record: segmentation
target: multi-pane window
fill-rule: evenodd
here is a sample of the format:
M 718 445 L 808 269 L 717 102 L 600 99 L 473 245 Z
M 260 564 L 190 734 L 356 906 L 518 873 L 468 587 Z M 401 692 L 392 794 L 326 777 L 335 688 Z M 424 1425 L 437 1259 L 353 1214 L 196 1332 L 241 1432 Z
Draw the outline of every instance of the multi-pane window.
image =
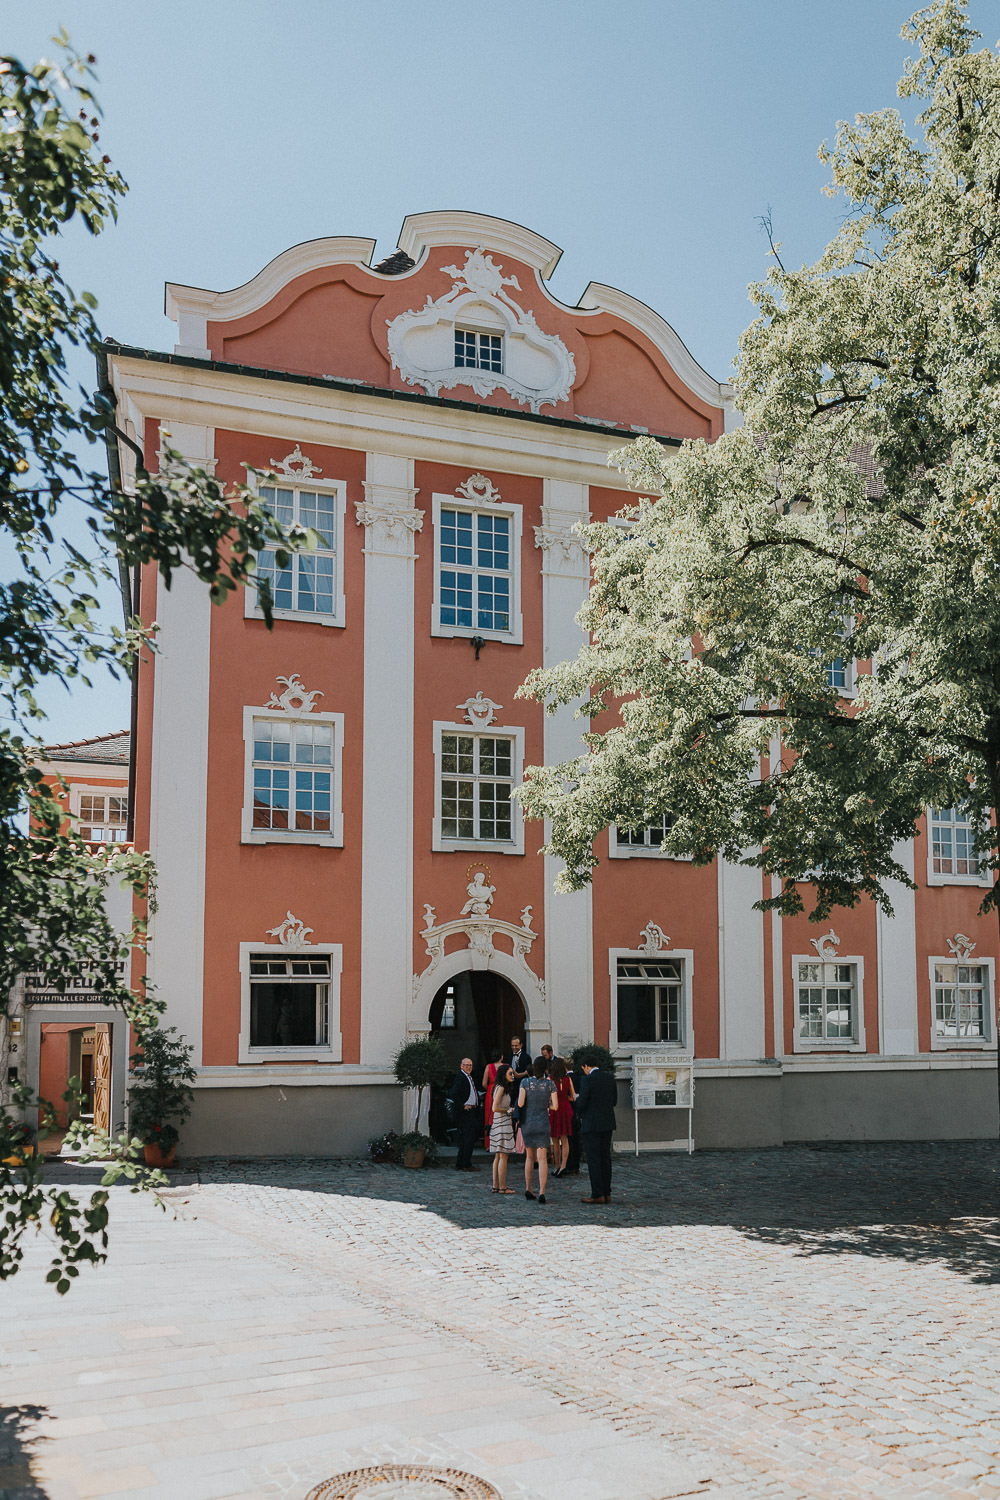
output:
M 850 659 L 839 657 L 826 665 L 827 684 L 841 692 L 849 691 L 853 685 L 851 680 L 852 676 Z
M 466 329 L 456 328 L 454 335 L 455 366 L 462 368 L 474 368 L 503 373 L 503 344 L 502 335 Z
M 81 838 L 92 843 L 115 843 L 125 841 L 127 833 L 127 816 L 128 800 L 126 795 L 94 793 L 82 793 L 80 797 L 78 833 Z
M 681 1046 L 683 1039 L 683 959 L 656 959 L 622 958 L 617 961 L 617 1035 L 619 1043 L 630 1044 L 673 1043 Z
M 513 842 L 511 791 L 514 779 L 514 740 L 506 737 L 443 732 L 441 739 L 440 766 L 440 831 L 443 840 L 501 843 Z
M 935 1037 L 942 1040 L 972 1039 L 981 1041 L 987 1039 L 987 1022 L 989 989 L 987 965 L 955 962 L 957 963 L 934 963 L 934 1021 Z
M 980 863 L 975 850 L 975 832 L 966 803 L 954 808 L 928 808 L 929 837 L 931 846 L 930 867 L 933 875 L 948 877 L 969 877 L 977 879 L 981 876 Z
M 618 848 L 624 850 L 649 850 L 655 852 L 661 850 L 665 840 L 675 820 L 674 815 L 664 813 L 642 828 L 630 829 L 615 825 L 615 842 Z
M 337 593 L 336 560 L 336 497 L 334 493 L 266 484 L 259 489 L 260 498 L 276 519 L 287 527 L 295 523 L 314 529 L 324 539 L 315 552 L 300 552 L 290 556 L 286 567 L 278 567 L 276 550 L 266 548 L 257 557 L 257 577 L 268 582 L 274 610 L 326 617 L 334 615 Z
M 253 800 L 252 829 L 260 830 L 310 832 L 328 834 L 331 830 L 333 778 L 334 727 L 330 722 L 296 721 L 276 717 L 254 719 L 252 772 Z
M 510 630 L 512 579 L 511 517 L 505 513 L 467 511 L 442 507 L 439 519 L 439 615 L 441 625 L 504 632 Z
M 329 1039 L 329 1003 L 331 963 L 328 955 L 296 956 L 263 952 L 250 954 L 250 989 L 249 1043 L 251 1048 L 326 1047 Z
M 806 961 L 798 963 L 797 986 L 798 1035 L 801 1042 L 842 1042 L 852 1044 L 858 1040 L 858 1003 L 857 964 L 834 961 Z

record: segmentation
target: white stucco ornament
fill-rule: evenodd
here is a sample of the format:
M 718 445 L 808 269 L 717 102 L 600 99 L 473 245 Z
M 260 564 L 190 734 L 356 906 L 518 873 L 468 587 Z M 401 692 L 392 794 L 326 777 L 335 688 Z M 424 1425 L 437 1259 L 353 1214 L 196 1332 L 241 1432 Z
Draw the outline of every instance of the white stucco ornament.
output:
M 306 927 L 303 921 L 297 917 L 289 910 L 282 922 L 274 928 L 267 931 L 267 937 L 273 937 L 283 946 L 310 946 L 308 935 L 315 930 L 310 927 Z
M 642 931 L 639 951 L 648 955 L 654 955 L 669 947 L 669 938 L 660 926 L 651 920 Z
M 484 695 L 481 689 L 476 694 L 468 699 L 463 703 L 455 706 L 463 713 L 470 724 L 477 727 L 488 727 L 493 721 L 496 714 L 502 706 Z
M 475 504 L 498 504 L 502 498 L 500 490 L 486 476 L 480 473 L 470 475 L 465 481 L 456 486 L 456 495 L 460 496 Z
M 278 676 L 276 680 L 280 684 L 284 684 L 284 691 L 278 693 L 272 692 L 266 706 L 270 709 L 280 709 L 286 712 L 310 712 L 315 708 L 315 699 L 325 696 L 321 690 L 306 690 L 297 672 L 287 676 Z
M 302 452 L 300 445 L 296 444 L 295 448 L 282 460 L 271 458 L 270 463 L 273 471 L 291 479 L 308 479 L 321 475 L 323 471 L 318 467 L 306 456 Z
M 841 940 L 832 927 L 828 933 L 817 939 L 810 940 L 819 958 L 827 961 L 838 958 L 837 949 Z
M 406 383 L 421 387 L 432 397 L 461 385 L 471 387 L 477 396 L 487 396 L 499 388 L 536 413 L 544 405 L 556 405 L 568 398 L 576 376 L 574 356 L 559 337 L 538 328 L 534 315 L 514 301 L 506 288 L 521 291 L 516 276 L 505 276 L 502 268 L 481 246 L 467 252 L 464 266 L 441 266 L 442 271 L 455 278 L 450 290 L 435 300 L 429 294 L 423 308 L 406 310 L 387 322 L 389 358 Z M 502 339 L 501 370 L 456 366 L 455 327 L 497 335 Z
M 967 962 L 972 958 L 977 944 L 963 933 L 957 932 L 953 938 L 947 940 L 950 952 L 960 961 Z

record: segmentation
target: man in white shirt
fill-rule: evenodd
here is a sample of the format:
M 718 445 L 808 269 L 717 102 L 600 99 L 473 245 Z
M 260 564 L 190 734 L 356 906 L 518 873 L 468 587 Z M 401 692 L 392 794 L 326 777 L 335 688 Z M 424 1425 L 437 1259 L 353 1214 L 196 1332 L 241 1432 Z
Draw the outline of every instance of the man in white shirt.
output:
M 455 1166 L 458 1171 L 474 1171 L 478 1169 L 471 1164 L 475 1142 L 480 1130 L 480 1107 L 478 1091 L 473 1076 L 473 1063 L 471 1058 L 463 1058 L 460 1070 L 448 1091 L 454 1108 L 457 1131 L 458 1154 Z

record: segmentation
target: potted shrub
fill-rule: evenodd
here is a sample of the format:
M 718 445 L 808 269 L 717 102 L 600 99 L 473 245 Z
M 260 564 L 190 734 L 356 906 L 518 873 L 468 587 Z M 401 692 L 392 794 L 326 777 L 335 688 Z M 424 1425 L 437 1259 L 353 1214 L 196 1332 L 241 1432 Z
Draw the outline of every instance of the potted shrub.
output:
M 417 1089 L 416 1106 L 410 1124 L 414 1131 L 419 1126 L 422 1116 L 424 1091 L 436 1085 L 441 1087 L 452 1070 L 444 1047 L 439 1038 L 428 1036 L 404 1043 L 393 1060 L 393 1067 L 397 1082 L 402 1086 Z
M 601 1071 L 615 1077 L 616 1059 L 609 1049 L 597 1043 L 589 1042 L 576 1047 L 571 1054 L 571 1066 L 573 1071 L 579 1072 L 585 1064 L 595 1066 Z
M 175 1026 L 164 1030 L 158 1028 L 143 1034 L 140 1051 L 130 1058 L 130 1077 L 134 1080 L 128 1092 L 131 1135 L 143 1142 L 146 1164 L 159 1167 L 172 1164 L 179 1135 L 175 1122 L 182 1123 L 190 1115 L 193 1096 L 191 1085 L 197 1076 L 190 1060 L 193 1048 L 185 1042 Z
M 438 1146 L 431 1137 L 415 1130 L 395 1137 L 394 1152 L 396 1162 L 410 1169 L 419 1169 L 426 1165 L 436 1165 Z
M 370 1139 L 368 1143 L 368 1152 L 374 1162 L 384 1164 L 396 1162 L 395 1145 L 398 1138 L 397 1132 L 390 1130 L 383 1135 Z

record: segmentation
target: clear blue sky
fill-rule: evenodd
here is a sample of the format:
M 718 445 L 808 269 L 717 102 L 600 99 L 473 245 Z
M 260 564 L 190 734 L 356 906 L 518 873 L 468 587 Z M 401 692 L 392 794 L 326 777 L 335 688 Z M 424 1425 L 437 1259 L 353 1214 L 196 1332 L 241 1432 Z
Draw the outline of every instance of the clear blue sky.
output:
M 404 215 L 429 209 L 463 208 L 513 219 L 542 233 L 565 249 L 550 289 L 572 304 L 591 279 L 626 289 L 662 313 L 712 375 L 726 379 L 740 332 L 752 316 L 745 288 L 766 270 L 766 243 L 757 221 L 769 208 L 786 264 L 814 259 L 831 237 L 842 209 L 821 192 L 826 178 L 816 150 L 841 119 L 895 103 L 895 87 L 908 49 L 898 37 L 910 0 L 586 0 L 380 0 L 141 0 L 2 0 L 0 46 L 28 61 L 53 53 L 48 38 L 62 24 L 79 50 L 97 53 L 105 147 L 131 186 L 117 226 L 97 240 L 71 234 L 59 259 L 72 285 L 95 292 L 104 333 L 153 348 L 172 348 L 176 331 L 163 315 L 164 280 L 222 289 L 242 284 L 287 245 L 322 235 L 376 236 L 380 255 L 392 250 Z M 127 689 L 103 684 L 98 690 L 48 693 L 50 742 L 104 732 L 128 723 Z M 970 16 L 992 46 L 1000 29 L 996 4 L 973 0 Z

